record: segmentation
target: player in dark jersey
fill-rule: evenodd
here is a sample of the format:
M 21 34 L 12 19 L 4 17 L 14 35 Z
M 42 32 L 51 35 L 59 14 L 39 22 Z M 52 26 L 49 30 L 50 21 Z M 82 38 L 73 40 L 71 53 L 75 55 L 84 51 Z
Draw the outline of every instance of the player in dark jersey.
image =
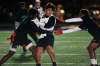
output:
M 37 24 L 41 30 L 40 34 L 38 38 L 39 39 L 37 45 L 36 52 L 36 56 L 35 54 L 36 58 L 36 66 L 41 66 L 41 57 L 44 50 L 47 50 L 47 54 L 48 53 L 50 57 L 52 62 L 52 66 L 56 66 L 56 62 L 55 53 L 53 47 L 54 39 L 53 32 L 56 21 L 55 16 L 54 18 L 53 13 L 55 8 L 53 4 L 52 3 L 48 3 L 45 8 L 45 13 L 46 13 L 44 17 L 41 19 L 40 18 L 40 22 Z
M 34 58 L 34 50 L 35 46 L 33 46 L 32 41 L 28 39 L 27 34 L 30 33 L 38 32 L 38 29 L 36 25 L 32 22 L 31 23 L 31 19 L 34 17 L 31 15 L 29 15 L 29 18 L 24 21 L 28 21 L 26 23 L 22 24 L 15 30 L 11 36 L 10 40 L 11 38 L 11 44 L 10 45 L 11 47 L 9 51 L 0 61 L 0 65 L 1 65 L 5 62 L 11 57 L 15 54 L 17 46 L 19 46 L 19 45 L 23 47 L 27 50 L 30 50 L 32 53 Z M 31 14 L 35 14 L 36 12 L 37 11 L 33 12 L 35 11 L 31 11 L 30 10 Z
M 25 3 L 22 2 L 22 3 L 17 6 L 20 6 L 16 9 L 15 18 L 15 31 L 21 24 L 25 24 L 27 22 L 26 19 L 28 19 L 29 15 L 28 16 L 29 13 L 27 8 L 26 10 Z M 34 36 L 32 33 L 29 33 L 29 34 L 35 42 L 37 44 L 38 39 L 35 33 L 34 32 Z M 23 52 L 22 55 L 25 55 L 27 51 L 26 52 L 25 48 L 23 48 Z M 29 12 L 31 10 L 30 8 Z M 22 4 L 23 4 L 23 5 L 22 6 Z M 31 14 L 31 13 L 30 12 L 30 14 Z
M 64 22 L 76 22 L 74 21 L 78 22 L 76 21 L 82 21 L 82 24 L 79 26 L 75 28 L 67 30 L 61 31 L 63 30 L 59 30 L 54 33 L 58 34 L 67 33 L 83 30 L 87 30 L 89 33 L 90 34 L 92 35 L 93 39 L 87 48 L 88 49 L 89 57 L 90 55 L 91 65 L 89 66 L 98 66 L 96 56 L 96 52 L 95 54 L 96 48 L 97 50 L 100 46 L 100 29 L 96 24 L 94 20 L 89 16 L 89 11 L 85 9 L 84 9 L 80 11 L 82 15 L 82 17 L 80 18 L 76 18 L 68 19 Z

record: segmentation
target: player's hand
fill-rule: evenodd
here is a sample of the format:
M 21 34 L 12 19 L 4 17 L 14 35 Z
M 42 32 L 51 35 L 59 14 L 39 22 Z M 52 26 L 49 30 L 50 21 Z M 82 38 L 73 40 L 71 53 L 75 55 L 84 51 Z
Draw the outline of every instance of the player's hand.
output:
M 15 41 L 16 34 L 17 33 L 13 32 L 10 37 L 9 37 L 6 39 L 11 41 L 11 43 Z
M 54 34 L 57 35 L 62 35 L 63 33 L 61 29 L 58 29 L 54 31 Z

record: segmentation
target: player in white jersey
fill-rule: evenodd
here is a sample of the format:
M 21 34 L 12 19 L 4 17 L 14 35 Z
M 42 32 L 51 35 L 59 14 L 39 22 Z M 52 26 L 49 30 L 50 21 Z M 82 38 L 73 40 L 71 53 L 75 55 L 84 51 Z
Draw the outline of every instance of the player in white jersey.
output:
M 44 17 L 41 19 L 40 18 L 40 22 L 35 24 L 37 24 L 37 26 L 41 29 L 40 33 L 41 32 L 38 38 L 39 40 L 37 44 L 36 53 L 35 58 L 36 56 L 36 66 L 41 66 L 41 57 L 44 50 L 48 50 L 47 51 L 50 57 L 52 62 L 52 66 L 57 66 L 56 63 L 55 53 L 53 47 L 54 39 L 53 32 L 56 21 L 56 19 L 53 14 L 53 13 L 55 9 L 54 5 L 52 3 L 48 3 L 45 8 L 45 13 L 46 13 Z

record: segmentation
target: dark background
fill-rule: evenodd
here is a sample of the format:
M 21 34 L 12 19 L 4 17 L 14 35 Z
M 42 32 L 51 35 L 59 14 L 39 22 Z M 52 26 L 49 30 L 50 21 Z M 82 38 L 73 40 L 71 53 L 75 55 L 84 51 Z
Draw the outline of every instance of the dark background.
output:
M 76 10 L 80 8 L 82 8 L 93 5 L 100 5 L 100 0 L 40 0 L 43 2 L 41 3 L 43 7 L 48 1 L 55 3 L 53 4 L 59 4 L 59 3 L 63 5 L 65 10 L 67 11 L 72 10 L 70 11 Z M 21 2 L 26 2 L 28 4 L 32 3 L 33 4 L 34 4 L 34 0 L 0 0 L 0 6 L 6 7 L 10 9 L 10 10 L 15 8 L 18 3 Z
M 10 16 L 9 18 L 10 11 L 11 13 L 14 12 L 15 8 L 17 7 L 19 2 L 26 2 L 28 6 L 28 4 L 33 4 L 34 6 L 34 0 L 0 0 L 0 29 L 4 28 L 8 29 L 6 28 L 11 29 L 14 27 L 11 25 L 14 25 L 14 21 L 13 16 Z M 73 15 L 77 14 L 78 13 L 80 9 L 85 8 L 87 8 L 93 6 L 99 7 L 100 3 L 100 0 L 41 0 L 41 5 L 44 7 L 47 2 L 51 2 L 55 4 L 55 5 L 60 4 L 62 4 L 64 6 L 65 14 L 68 13 L 66 14 L 71 13 Z

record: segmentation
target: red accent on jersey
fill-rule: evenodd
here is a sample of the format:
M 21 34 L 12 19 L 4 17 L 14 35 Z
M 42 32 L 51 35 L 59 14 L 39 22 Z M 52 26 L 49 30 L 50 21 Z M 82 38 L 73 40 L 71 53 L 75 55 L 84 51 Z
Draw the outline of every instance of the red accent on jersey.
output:
M 57 24 L 61 24 L 64 23 L 64 20 L 58 19 L 56 19 Z

